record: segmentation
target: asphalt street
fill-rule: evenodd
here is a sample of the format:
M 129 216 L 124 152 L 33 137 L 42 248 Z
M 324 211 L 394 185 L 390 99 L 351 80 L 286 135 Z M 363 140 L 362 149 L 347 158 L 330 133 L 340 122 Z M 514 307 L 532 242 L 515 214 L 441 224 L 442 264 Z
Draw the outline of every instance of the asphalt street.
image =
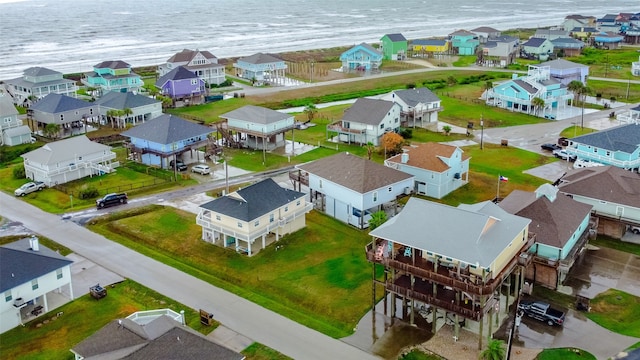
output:
M 0 215 L 7 218 L 21 221 L 25 227 L 71 249 L 76 253 L 108 269 L 125 278 L 129 278 L 194 309 L 204 309 L 214 314 L 214 318 L 226 327 L 295 359 L 380 359 L 375 356 L 304 326 L 242 298 L 138 253 L 90 231 L 74 222 L 41 210 L 8 194 L 0 193 Z

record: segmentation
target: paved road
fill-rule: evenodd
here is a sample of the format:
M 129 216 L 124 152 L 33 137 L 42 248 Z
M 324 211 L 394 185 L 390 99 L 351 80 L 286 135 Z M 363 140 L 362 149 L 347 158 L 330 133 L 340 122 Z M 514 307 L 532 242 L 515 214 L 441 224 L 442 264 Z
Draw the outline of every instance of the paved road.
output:
M 251 302 L 147 257 L 98 235 L 71 221 L 64 220 L 59 216 L 47 213 L 8 194 L 0 193 L 0 216 L 22 221 L 26 227 L 71 249 L 76 253 L 124 277 L 129 278 L 194 309 L 205 309 L 212 312 L 216 320 L 233 330 L 295 359 L 380 359 L 343 342 L 329 337 L 286 318 Z

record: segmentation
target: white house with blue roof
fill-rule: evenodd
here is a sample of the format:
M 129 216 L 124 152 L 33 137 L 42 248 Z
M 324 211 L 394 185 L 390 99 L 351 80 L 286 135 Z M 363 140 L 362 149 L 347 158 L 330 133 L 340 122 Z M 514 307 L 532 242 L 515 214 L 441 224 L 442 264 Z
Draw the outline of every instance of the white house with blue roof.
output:
M 573 99 L 573 95 L 562 82 L 551 76 L 551 70 L 550 66 L 539 66 L 529 65 L 529 69 L 527 75 L 518 77 L 515 73 L 511 80 L 503 82 L 486 91 L 484 95 L 486 100 L 487 105 L 495 106 L 512 111 L 521 112 L 534 115 L 554 118 L 558 108 L 563 108 L 567 106 L 569 100 Z M 533 105 L 533 99 L 538 98 L 544 100 L 544 106 L 537 108 Z
M 62 134 L 69 133 L 64 131 L 75 127 L 82 128 L 87 121 L 99 121 L 100 116 L 97 104 L 88 102 L 65 95 L 51 93 L 34 103 L 27 111 L 27 116 L 30 120 L 35 122 L 34 131 L 38 132 L 40 128 L 44 128 L 48 124 L 58 124 L 62 130 Z
M 31 67 L 23 71 L 23 76 L 18 78 L 7 80 L 5 82 L 5 87 L 14 104 L 22 106 L 29 106 L 32 102 L 42 98 L 51 93 L 66 95 L 72 97 L 76 97 L 76 92 L 78 88 L 75 81 L 63 78 L 63 73 L 43 67 Z
M 307 202 L 304 193 L 280 187 L 273 179 L 269 178 L 218 198 L 200 206 L 195 222 L 202 227 L 202 240 L 225 247 L 232 247 L 237 251 L 252 256 L 260 249 L 264 249 L 270 242 L 277 241 L 283 236 L 301 229 L 306 226 L 305 214 L 312 210 L 312 204 Z M 256 249 L 255 244 L 259 240 L 260 248 Z
M 392 101 L 377 99 L 359 98 L 351 107 L 345 110 L 342 119 L 326 126 L 330 135 L 337 133 L 338 140 L 342 142 L 366 144 L 370 142 L 375 146 L 379 145 L 383 135 L 389 132 L 398 132 L 400 127 L 400 121 L 402 108 L 400 104 Z
M 10 96 L 0 96 L 0 145 L 12 146 L 31 142 L 31 130 L 27 125 L 23 125 L 22 119 L 18 119 L 19 113 L 9 97 Z
M 40 245 L 37 237 L 29 237 L 7 244 L 0 247 L 0 292 L 3 296 L 3 301 L 0 301 L 0 334 L 52 310 L 55 302 L 51 300 L 51 296 L 61 296 L 73 301 L 73 295 L 71 273 L 71 260 L 44 246 Z
M 238 59 L 233 65 L 236 70 L 236 76 L 243 78 L 252 82 L 252 85 L 258 86 L 267 83 L 277 85 L 284 84 L 286 75 L 286 71 L 288 67 L 284 60 L 278 58 L 272 55 L 260 53 L 256 53 L 256 54 Z
M 197 152 L 198 148 L 209 145 L 209 135 L 215 130 L 210 127 L 198 124 L 181 118 L 174 115 L 164 114 L 150 121 L 146 122 L 121 133 L 130 139 L 126 146 L 128 147 L 131 157 L 147 165 L 158 166 L 162 168 L 169 168 L 171 160 L 177 160 L 180 155 L 187 152 Z
M 401 125 L 415 127 L 416 125 L 423 128 L 429 128 L 436 129 L 438 122 L 438 113 L 443 110 L 440 98 L 427 88 L 413 88 L 415 89 L 395 90 L 379 99 L 397 103 L 401 106 Z
M 584 135 L 569 139 L 569 144 L 566 148 L 567 153 L 575 155 L 579 158 L 603 164 L 636 171 L 640 168 L 640 123 L 636 122 Z
M 124 115 L 118 120 L 123 122 L 123 127 L 127 124 L 137 125 L 145 122 L 162 115 L 162 102 L 158 100 L 143 95 L 130 92 L 125 93 L 112 91 L 105 94 L 94 102 L 98 105 L 98 110 L 103 120 L 110 110 L 120 111 L 128 109 L 132 112 Z M 106 119 L 101 122 L 105 123 Z

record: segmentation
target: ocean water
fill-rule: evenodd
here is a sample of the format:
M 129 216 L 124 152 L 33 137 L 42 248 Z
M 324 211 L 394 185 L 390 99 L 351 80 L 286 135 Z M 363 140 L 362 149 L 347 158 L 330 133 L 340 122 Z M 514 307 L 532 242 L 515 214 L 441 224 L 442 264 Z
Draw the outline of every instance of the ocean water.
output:
M 471 29 L 481 26 L 490 26 L 500 30 L 560 25 L 567 14 L 579 14 L 600 17 L 607 13 L 640 12 L 640 0 L 503 0 L 483 1 L 461 0 L 406 0 L 400 1 L 378 0 L 172 0 L 0 0 L 0 79 L 18 78 L 27 67 L 41 66 L 65 73 L 90 71 L 95 64 L 108 60 L 124 60 L 133 66 L 158 65 L 183 48 L 207 50 L 220 58 L 252 55 L 258 52 L 271 53 L 377 42 L 385 34 L 399 32 L 409 39 L 446 35 L 458 29 Z

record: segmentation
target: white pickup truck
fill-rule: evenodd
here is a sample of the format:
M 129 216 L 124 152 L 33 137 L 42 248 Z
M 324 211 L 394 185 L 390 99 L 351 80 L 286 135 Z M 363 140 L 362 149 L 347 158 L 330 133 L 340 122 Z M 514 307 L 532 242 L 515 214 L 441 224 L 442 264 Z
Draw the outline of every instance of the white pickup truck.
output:
M 14 191 L 14 195 L 17 196 L 24 196 L 32 192 L 39 191 L 45 189 L 46 185 L 44 183 L 39 181 L 34 181 L 36 182 L 29 182 L 24 184 Z

